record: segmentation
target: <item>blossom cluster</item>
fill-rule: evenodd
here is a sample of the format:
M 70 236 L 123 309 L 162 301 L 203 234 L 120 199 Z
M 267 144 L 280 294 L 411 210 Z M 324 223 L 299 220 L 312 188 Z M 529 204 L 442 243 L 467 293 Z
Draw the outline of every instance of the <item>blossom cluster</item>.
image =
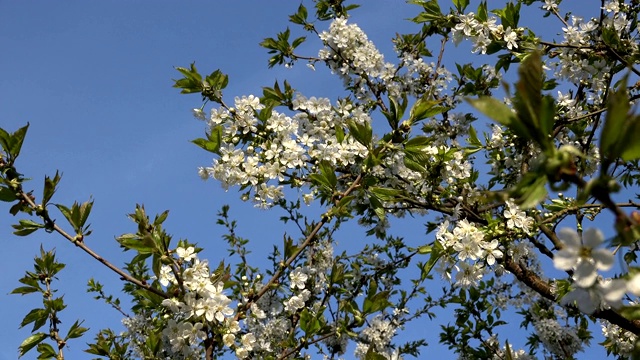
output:
M 213 329 L 220 334 L 224 345 L 234 349 L 239 359 L 247 358 L 253 349 L 253 344 L 257 341 L 252 333 L 239 334 L 241 329 L 238 321 L 233 318 L 235 311 L 231 306 L 232 301 L 224 292 L 224 284 L 220 281 L 213 282 L 211 273 L 207 261 L 199 259 L 193 246 L 187 247 L 177 247 L 176 252 L 179 263 L 186 264 L 185 268 L 178 267 L 174 264 L 170 265 L 162 265 L 158 280 L 164 287 L 180 287 L 184 290 L 182 298 L 170 298 L 163 300 L 162 304 L 167 311 L 168 322 L 167 326 L 162 332 L 166 341 L 170 346 L 170 354 L 184 354 L 197 345 L 207 337 L 204 328 Z M 240 344 L 236 344 L 236 340 L 240 340 Z
M 345 128 L 348 120 L 360 125 L 371 121 L 368 114 L 360 107 L 344 102 L 337 103 L 335 110 L 326 98 L 307 98 L 298 93 L 292 104 L 293 110 L 298 111 L 293 117 L 273 110 L 265 122 L 258 119 L 256 112 L 264 108 L 257 97 L 252 95 L 235 99 L 234 108 L 212 109 L 208 124 L 212 132 L 221 125 L 223 131 L 222 136 L 225 143 L 220 149 L 220 156 L 214 159 L 212 166 L 199 168 L 200 175 L 204 178 L 210 177 L 219 181 L 226 190 L 233 186 L 249 187 L 253 193 L 253 200 L 259 207 L 267 207 L 277 202 L 284 196 L 282 185 L 275 185 L 287 179 L 291 181 L 292 186 L 298 187 L 305 184 L 307 175 L 315 171 L 315 165 L 324 160 L 334 166 L 351 166 L 359 158 L 366 156 L 367 148 L 351 137 L 339 140 L 336 136 L 336 128 Z
M 396 70 L 395 66 L 384 61 L 384 57 L 378 50 L 372 42 L 368 40 L 367 35 L 355 24 L 347 24 L 347 18 L 338 18 L 333 20 L 328 30 L 323 32 L 319 35 L 325 46 L 319 52 L 318 57 L 326 62 L 328 66 L 344 80 L 346 87 L 354 87 L 356 96 L 363 98 L 367 97 L 371 92 L 371 85 L 366 82 L 380 81 L 385 84 L 390 84 Z M 391 96 L 400 96 L 399 92 L 387 87 Z
M 466 218 L 456 222 L 452 230 L 449 230 L 450 226 L 449 221 L 445 220 L 438 229 L 436 235 L 436 239 L 444 248 L 455 252 L 458 262 L 453 266 L 457 271 L 455 278 L 456 284 L 461 287 L 467 287 L 472 286 L 480 280 L 485 272 L 485 267 L 494 265 L 497 259 L 502 258 L 503 253 L 496 238 L 490 241 L 485 241 L 485 236 L 482 230 L 477 228 L 475 224 L 470 222 Z M 450 272 L 452 269 L 443 264 L 442 270 L 447 278 L 451 278 Z M 443 257 L 444 262 L 449 260 Z

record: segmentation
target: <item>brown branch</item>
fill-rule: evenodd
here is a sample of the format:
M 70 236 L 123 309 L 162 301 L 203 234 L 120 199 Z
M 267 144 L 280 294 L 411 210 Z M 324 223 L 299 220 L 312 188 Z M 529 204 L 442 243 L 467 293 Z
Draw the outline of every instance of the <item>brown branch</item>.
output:
M 133 277 L 101 256 L 90 248 L 80 239 L 67 233 L 51 219 L 46 208 L 38 214 L 53 230 L 68 240 L 98 261 L 119 275 L 123 281 L 124 280 L 164 298 L 168 298 L 169 296 L 160 290 L 153 287 L 147 283 Z M 29 195 L 22 190 L 19 193 L 22 201 L 26 202 L 35 211 L 38 207 Z
M 527 268 L 522 264 L 517 263 L 511 256 L 506 256 L 499 262 L 520 281 L 545 298 L 556 303 L 556 297 L 552 289 L 552 285 L 541 279 L 538 275 Z M 640 320 L 630 320 L 624 317 L 612 309 L 598 310 L 590 315 L 596 318 L 603 319 L 637 335 L 640 334 Z
M 277 283 L 284 272 L 313 241 L 318 233 L 322 228 L 331 218 L 327 215 L 323 215 L 321 219 L 307 236 L 303 242 L 298 248 L 284 263 L 280 264 L 280 268 L 276 271 L 269 281 L 264 285 L 256 295 L 248 299 L 244 306 L 245 312 L 249 307 L 267 293 L 273 285 Z M 359 174 L 353 182 L 350 187 L 337 197 L 337 200 L 341 199 L 347 196 L 359 186 L 362 179 L 362 174 Z M 235 317 L 235 320 L 239 320 L 242 312 L 240 308 Z

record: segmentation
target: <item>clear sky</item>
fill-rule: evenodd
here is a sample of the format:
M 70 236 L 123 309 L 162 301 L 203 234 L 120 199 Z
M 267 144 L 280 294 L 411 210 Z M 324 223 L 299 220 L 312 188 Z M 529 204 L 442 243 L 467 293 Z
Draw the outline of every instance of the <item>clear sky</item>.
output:
M 90 221 L 95 232 L 85 241 L 99 253 L 120 266 L 131 256 L 121 252 L 113 236 L 135 231 L 135 225 L 124 216 L 133 210 L 136 203 L 143 203 L 150 214 L 171 209 L 165 228 L 177 237 L 197 242 L 207 250 L 201 255 L 216 264 L 225 254 L 215 215 L 223 204 L 231 204 L 231 213 L 240 223 L 239 235 L 252 240 L 253 259 L 258 259 L 276 244 L 280 244 L 284 227 L 278 220 L 278 211 L 265 212 L 239 202 L 236 191 L 225 193 L 215 181 L 204 182 L 197 176 L 196 167 L 210 164 L 211 156 L 188 141 L 203 134 L 204 125 L 191 117 L 190 109 L 200 105 L 200 97 L 180 95 L 170 80 L 179 76 L 172 66 L 186 66 L 194 61 L 203 73 L 219 68 L 231 77 L 225 98 L 246 94 L 261 95 L 261 87 L 286 78 L 307 96 L 335 96 L 342 82 L 336 77 L 327 77 L 327 71 L 312 71 L 302 64 L 291 69 L 267 69 L 268 53 L 257 45 L 264 37 L 271 37 L 286 27 L 288 15 L 295 12 L 299 2 L 276 0 L 214 1 L 64 1 L 0 0 L 0 127 L 12 131 L 29 122 L 31 126 L 18 165 L 20 171 L 34 180 L 26 185 L 40 197 L 43 175 L 53 175 L 58 168 L 64 175 L 54 201 L 70 206 L 74 200 L 85 201 L 91 197 L 96 201 Z M 10 226 L 14 221 L 7 212 L 8 206 L 0 205 L 0 240 L 3 251 L 0 281 L 0 360 L 16 358 L 18 345 L 29 335 L 30 327 L 17 330 L 24 315 L 33 307 L 41 306 L 41 297 L 8 295 L 25 271 L 32 269 L 32 259 L 41 244 L 47 249 L 56 248 L 59 258 L 68 264 L 54 285 L 64 294 L 68 309 L 61 314 L 65 329 L 80 317 L 91 330 L 87 337 L 70 343 L 69 359 L 90 358 L 81 351 L 100 327 L 120 328 L 120 315 L 85 292 L 87 281 L 91 276 L 104 283 L 106 292 L 117 294 L 121 286 L 117 277 L 60 237 L 40 232 L 26 238 L 14 237 Z M 355 11 L 352 20 L 360 25 L 392 61 L 393 55 L 390 40 L 397 32 L 417 31 L 418 27 L 404 20 L 414 15 L 414 7 L 398 0 L 367 0 L 362 8 Z M 439 327 L 424 327 L 431 345 L 436 345 Z M 308 54 L 317 55 L 317 42 L 300 48 Z M 362 242 L 362 230 L 344 236 Z M 602 358 L 598 352 L 583 358 Z M 421 222 L 415 222 L 416 231 L 422 232 Z M 434 346 L 424 350 L 433 356 Z M 35 358 L 35 350 L 25 358 Z

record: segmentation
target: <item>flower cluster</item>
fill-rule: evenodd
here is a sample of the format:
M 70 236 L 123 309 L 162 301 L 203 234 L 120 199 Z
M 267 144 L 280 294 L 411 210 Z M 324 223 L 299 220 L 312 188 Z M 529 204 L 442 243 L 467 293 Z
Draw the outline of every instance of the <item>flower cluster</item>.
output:
M 514 30 L 510 27 L 504 28 L 502 24 L 497 24 L 497 17 L 493 16 L 489 16 L 485 21 L 481 21 L 475 13 L 471 12 L 469 13 L 456 16 L 457 24 L 452 28 L 453 40 L 456 45 L 463 40 L 470 40 L 473 46 L 472 51 L 476 53 L 486 54 L 488 46 L 494 41 L 500 41 L 504 42 L 509 50 L 513 50 L 518 49 L 518 34 L 524 31 L 520 28 Z
M 463 219 L 455 223 L 453 230 L 449 230 L 450 226 L 449 221 L 444 221 L 438 229 L 436 236 L 436 240 L 440 242 L 444 248 L 455 253 L 458 261 L 454 266 L 457 271 L 455 278 L 457 285 L 463 287 L 473 286 L 481 279 L 485 271 L 485 267 L 494 265 L 497 259 L 502 258 L 503 254 L 501 249 L 497 240 L 485 241 L 485 234 L 473 224 L 466 219 Z M 451 272 L 451 268 L 443 267 L 442 271 Z M 445 276 L 450 278 L 450 275 Z
M 336 128 L 346 128 L 347 120 L 360 124 L 372 121 L 362 107 L 354 106 L 347 102 L 338 103 L 335 110 L 326 98 L 305 97 L 298 93 L 292 104 L 293 109 L 299 111 L 292 117 L 273 110 L 266 121 L 258 120 L 256 112 L 264 108 L 257 97 L 252 96 L 236 98 L 234 108 L 221 108 L 212 110 L 208 123 L 212 133 L 221 127 L 225 145 L 220 147 L 220 156 L 213 160 L 213 166 L 200 168 L 200 175 L 204 178 L 210 177 L 219 181 L 226 190 L 235 185 L 252 189 L 245 196 L 246 201 L 250 198 L 249 193 L 253 192 L 253 201 L 260 207 L 267 207 L 277 202 L 284 196 L 282 185 L 275 185 L 270 181 L 281 182 L 286 179 L 293 180 L 290 186 L 301 186 L 305 183 L 307 174 L 314 172 L 316 164 L 322 161 L 339 166 L 351 166 L 358 159 L 367 155 L 367 148 L 350 137 L 339 140 L 336 136 Z
M 396 69 L 393 65 L 384 61 L 384 57 L 377 49 L 372 42 L 368 40 L 367 35 L 355 24 L 347 24 L 347 18 L 336 18 L 331 24 L 328 31 L 323 31 L 320 35 L 320 39 L 325 43 L 325 48 L 319 51 L 318 57 L 326 61 L 331 70 L 339 75 L 344 81 L 346 86 L 354 88 L 356 96 L 363 98 L 367 97 L 372 90 L 367 82 L 379 81 L 386 84 L 390 84 Z M 392 97 L 401 95 L 388 88 Z
M 184 289 L 183 298 L 170 298 L 163 300 L 162 305 L 167 309 L 168 325 L 162 332 L 166 341 L 171 347 L 167 350 L 172 354 L 186 354 L 208 336 L 202 328 L 214 329 L 221 334 L 224 345 L 234 349 L 238 358 L 246 358 L 253 349 L 253 345 L 256 341 L 254 336 L 250 333 L 240 335 L 240 345 L 235 344 L 241 328 L 238 321 L 233 318 L 235 312 L 231 306 L 232 300 L 224 294 L 224 287 L 221 281 L 213 282 L 211 273 L 207 261 L 199 259 L 193 246 L 179 247 L 175 250 L 179 262 L 188 265 L 183 269 L 175 265 L 162 265 L 158 281 L 165 287 L 180 287 Z

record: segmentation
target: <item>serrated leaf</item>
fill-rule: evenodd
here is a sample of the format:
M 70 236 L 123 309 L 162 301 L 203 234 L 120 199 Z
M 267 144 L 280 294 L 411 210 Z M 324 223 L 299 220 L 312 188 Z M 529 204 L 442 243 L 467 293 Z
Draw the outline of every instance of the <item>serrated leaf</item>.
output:
M 90 329 L 80 326 L 82 324 L 80 321 L 80 323 L 76 320 L 72 326 L 70 328 L 65 338 L 65 340 L 71 339 L 73 338 L 77 338 L 81 337 L 84 333 L 88 331 Z
M 631 161 L 635 160 L 640 159 L 640 141 L 637 140 L 640 139 L 640 116 L 634 116 L 627 120 L 628 124 L 629 123 L 623 134 L 623 147 L 622 152 L 620 156 L 623 160 L 627 161 Z
M 372 195 L 370 196 L 369 197 L 369 205 L 376 215 L 380 220 L 384 220 L 386 217 L 386 212 L 381 201 L 377 196 L 373 195 Z
M 56 175 L 52 178 L 47 177 L 49 176 L 45 176 L 44 185 L 42 205 L 45 206 L 49 201 L 55 192 L 58 184 L 61 178 L 61 177 L 58 171 L 56 171 Z
M 208 139 L 199 138 L 191 141 L 200 147 L 205 150 L 220 155 L 220 147 L 222 143 L 222 126 L 218 124 L 218 126 L 211 128 L 210 132 L 207 135 Z
M 30 311 L 23 319 L 20 325 L 21 328 L 31 323 L 34 323 L 33 329 L 31 331 L 33 332 L 37 330 L 45 324 L 47 320 L 49 315 L 49 310 L 39 308 L 35 308 Z
M 369 191 L 382 201 L 397 201 L 399 197 L 403 195 L 403 191 L 399 189 L 392 188 L 374 187 L 369 187 Z
M 535 133 L 532 134 L 531 130 L 524 124 L 508 106 L 501 101 L 491 97 L 486 96 L 482 96 L 477 99 L 466 99 L 470 104 L 485 115 L 499 123 L 507 127 L 518 136 L 526 140 L 535 140 L 534 137 Z
M 477 136 L 477 134 L 473 126 L 470 126 L 469 129 L 469 141 L 468 139 L 469 144 L 478 147 L 482 147 L 482 143 L 479 140 Z
M 362 124 L 356 122 L 352 120 L 347 122 L 351 136 L 357 141 L 361 144 L 368 148 L 371 148 L 372 134 L 372 129 L 370 124 L 367 120 Z
M 434 116 L 443 112 L 449 108 L 440 106 L 441 101 L 437 100 L 428 99 L 426 95 L 416 101 L 410 111 L 409 122 L 409 126 L 420 120 Z
M 22 342 L 20 346 L 19 347 L 19 356 L 21 357 L 34 347 L 47 338 L 47 334 L 43 333 L 37 333 L 30 336 Z
M 363 314 L 372 314 L 382 310 L 392 305 L 388 300 L 390 292 L 388 291 L 382 291 L 372 296 L 368 296 L 364 299 L 363 306 Z
M 39 354 L 40 355 L 36 358 L 39 360 L 50 359 L 56 359 L 57 355 L 54 349 L 50 344 L 46 343 L 41 343 L 37 345 L 37 350 Z
M 143 254 L 152 254 L 155 247 L 155 244 L 151 238 L 146 236 L 141 238 L 133 234 L 126 234 L 116 238 L 116 239 L 121 246 L 127 249 L 135 250 Z
M 430 257 L 428 261 L 422 265 L 421 270 L 421 279 L 424 280 L 428 277 L 431 271 L 437 262 L 444 252 L 444 249 L 442 245 L 439 241 L 436 241 L 432 247 L 430 253 Z
M 11 158 L 13 159 L 17 158 L 20 153 L 29 125 L 27 122 L 27 125 L 19 129 L 11 135 L 11 139 L 10 148 L 8 152 Z
M 327 179 L 331 189 L 335 189 L 337 185 L 337 179 L 334 168 L 333 167 L 328 161 L 321 161 L 319 165 L 319 168 L 320 172 L 325 179 Z
M 30 286 L 24 286 L 22 287 L 18 287 L 11 291 L 10 293 L 13 294 L 19 294 L 23 295 L 40 291 L 40 289 L 36 287 Z
M 11 225 L 15 229 L 14 234 L 20 236 L 25 236 L 30 234 L 40 229 L 45 227 L 45 225 L 37 223 L 31 220 L 27 220 L 21 219 L 18 224 Z
M 300 313 L 300 328 L 304 331 L 306 336 L 311 336 L 317 332 L 321 327 L 321 325 L 317 318 L 311 314 L 307 308 L 304 308 Z

